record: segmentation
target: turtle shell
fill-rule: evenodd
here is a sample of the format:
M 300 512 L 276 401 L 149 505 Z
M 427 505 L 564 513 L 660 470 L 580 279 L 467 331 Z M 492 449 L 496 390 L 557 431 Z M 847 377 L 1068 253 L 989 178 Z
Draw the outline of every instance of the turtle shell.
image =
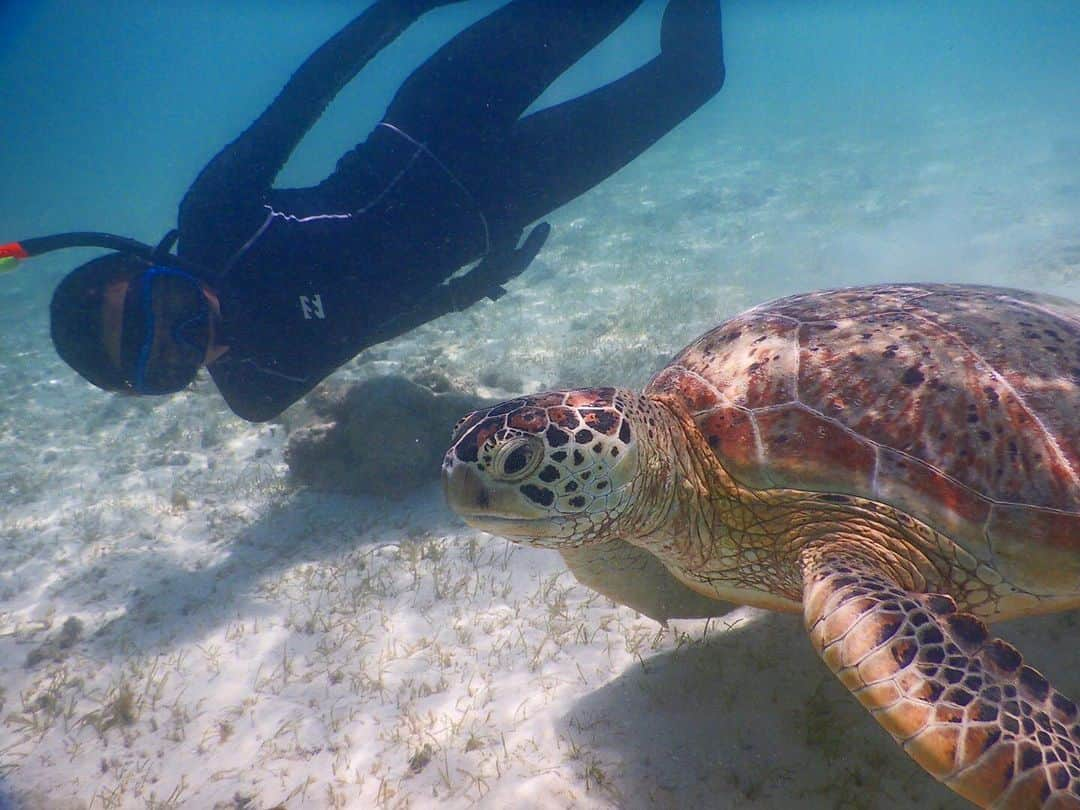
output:
M 1080 307 L 1066 300 L 994 287 L 926 284 L 859 287 L 797 295 L 764 304 L 732 318 L 688 346 L 647 385 L 646 394 L 669 394 L 684 401 L 726 471 L 749 488 L 784 488 L 852 495 L 892 504 L 929 524 L 970 554 L 1021 589 L 1037 594 L 1079 593 L 1080 584 Z

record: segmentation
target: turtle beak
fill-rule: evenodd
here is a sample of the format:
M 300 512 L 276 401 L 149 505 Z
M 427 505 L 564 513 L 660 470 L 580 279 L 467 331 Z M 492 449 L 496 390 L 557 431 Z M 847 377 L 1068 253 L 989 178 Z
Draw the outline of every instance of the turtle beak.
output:
M 520 495 L 515 485 L 505 485 L 487 480 L 468 463 L 452 457 L 452 450 L 445 458 L 442 468 L 443 491 L 448 504 L 469 526 L 502 536 L 520 540 L 524 538 L 542 537 L 557 534 L 556 523 L 549 511 L 528 501 Z
M 479 476 L 468 463 L 455 462 L 448 455 L 444 462 L 442 479 L 444 494 L 448 504 L 455 512 L 467 519 L 468 515 L 487 511 L 491 502 L 491 495 Z

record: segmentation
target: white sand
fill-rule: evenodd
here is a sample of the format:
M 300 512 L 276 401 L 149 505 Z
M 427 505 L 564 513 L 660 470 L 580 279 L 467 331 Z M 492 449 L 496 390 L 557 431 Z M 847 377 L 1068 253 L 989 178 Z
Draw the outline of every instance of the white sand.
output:
M 443 505 L 437 483 L 395 501 L 292 491 L 281 454 L 290 428 L 303 420 L 302 405 L 273 426 L 251 426 L 229 415 L 208 381 L 170 400 L 113 399 L 79 382 L 52 355 L 40 316 L 31 321 L 5 293 L 0 430 L 0 800 L 21 807 L 423 808 L 960 807 L 965 805 L 910 763 L 816 659 L 796 618 L 738 610 L 719 622 L 678 622 L 667 630 L 578 586 L 551 553 L 520 548 L 463 526 Z M 708 149 L 697 131 L 677 135 L 595 192 L 558 213 L 550 245 L 504 299 L 434 323 L 359 357 L 340 377 L 437 371 L 484 395 L 567 384 L 640 384 L 679 346 L 724 316 L 776 294 L 827 285 L 884 280 L 981 280 L 1074 294 L 1080 274 L 1080 188 L 1073 135 L 1017 153 L 1012 142 L 987 136 L 1001 121 L 962 121 L 913 135 L 903 152 L 826 133 L 795 141 L 724 133 L 721 109 Z M 1067 694 L 1080 697 L 1080 653 L 1073 614 L 1001 628 Z

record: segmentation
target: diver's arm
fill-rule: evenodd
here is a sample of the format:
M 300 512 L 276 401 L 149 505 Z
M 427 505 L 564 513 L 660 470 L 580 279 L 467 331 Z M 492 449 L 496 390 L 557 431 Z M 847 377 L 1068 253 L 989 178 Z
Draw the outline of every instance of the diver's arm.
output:
M 218 154 L 202 171 L 184 200 L 231 199 L 235 193 L 247 197 L 267 191 L 299 142 L 337 94 L 373 57 L 427 11 L 458 0 L 377 0 L 372 5 L 315 51 L 292 76 L 272 103 L 247 130 Z
M 445 314 L 464 310 L 486 297 L 494 302 L 507 291 L 501 286 L 525 270 L 538 253 L 551 231 L 550 223 L 542 222 L 533 228 L 519 248 L 512 241 L 501 247 L 496 246 L 473 268 L 464 274 L 440 284 L 413 307 L 399 316 L 380 325 L 371 336 L 366 345 L 371 346 L 392 339 Z

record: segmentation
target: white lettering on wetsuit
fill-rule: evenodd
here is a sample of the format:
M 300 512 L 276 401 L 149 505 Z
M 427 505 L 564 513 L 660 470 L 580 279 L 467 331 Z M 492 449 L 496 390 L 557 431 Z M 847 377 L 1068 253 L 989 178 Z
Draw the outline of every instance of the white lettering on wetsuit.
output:
M 325 312 L 320 294 L 316 294 L 312 296 L 300 295 L 299 300 L 304 319 L 309 320 L 313 318 L 320 319 L 325 319 Z

